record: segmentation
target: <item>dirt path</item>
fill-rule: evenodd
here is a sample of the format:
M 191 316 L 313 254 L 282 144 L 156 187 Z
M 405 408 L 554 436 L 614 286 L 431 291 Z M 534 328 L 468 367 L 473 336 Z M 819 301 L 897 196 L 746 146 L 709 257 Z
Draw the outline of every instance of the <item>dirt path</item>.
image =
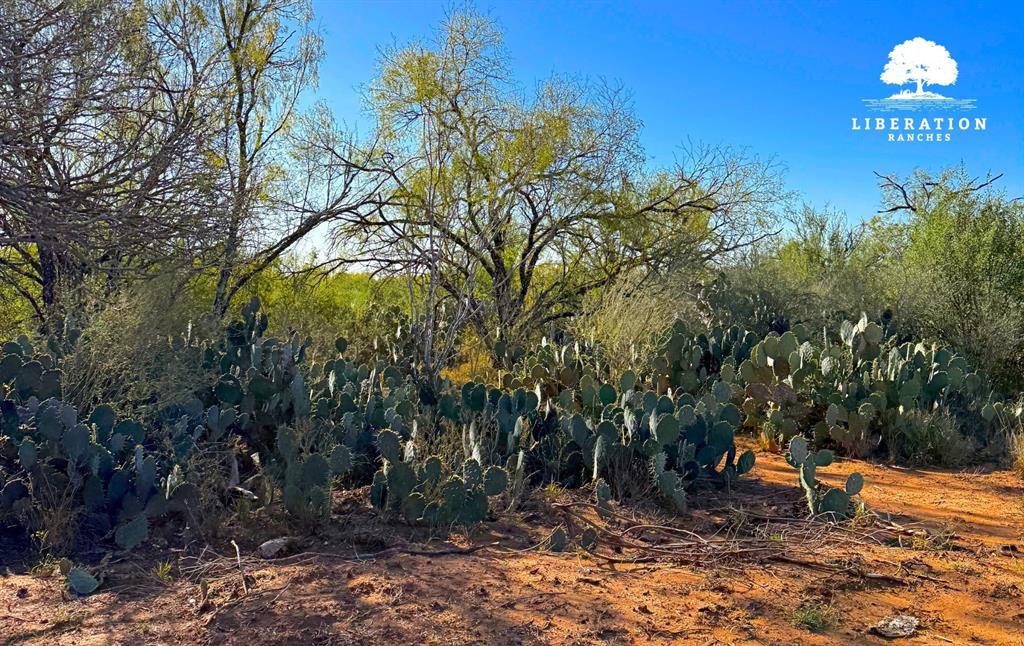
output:
M 205 609 L 199 585 L 182 580 L 163 586 L 140 565 L 123 564 L 98 593 L 82 600 L 65 598 L 60 579 L 17 574 L 0 577 L 0 643 L 5 644 L 398 644 L 866 644 L 887 642 L 868 630 L 880 620 L 904 612 L 920 619 L 917 635 L 899 641 L 910 644 L 1024 644 L 1024 487 L 1008 472 L 959 473 L 899 469 L 844 461 L 825 469 L 821 479 L 838 484 L 852 470 L 860 470 L 868 481 L 862 497 L 874 512 L 909 530 L 887 545 L 854 545 L 840 541 L 810 561 L 829 564 L 827 571 L 785 562 L 717 564 L 707 567 L 666 563 L 616 564 L 581 553 L 512 552 L 534 541 L 523 523 L 498 523 L 473 536 L 452 538 L 459 545 L 499 542 L 502 546 L 461 555 L 429 556 L 402 554 L 366 561 L 312 555 L 246 566 L 247 582 L 227 564 L 211 585 Z M 798 501 L 794 473 L 780 457 L 761 454 L 749 487 L 775 493 L 780 503 L 766 509 L 791 510 Z M 304 549 L 353 557 L 352 550 L 327 542 Z M 747 518 L 744 511 L 728 522 L 766 522 Z M 786 524 L 779 524 L 778 540 L 787 543 Z M 823 633 L 810 632 L 808 625 L 821 620 Z M 793 556 L 801 559 L 800 544 L 792 545 Z M 707 531 L 695 518 L 693 528 Z

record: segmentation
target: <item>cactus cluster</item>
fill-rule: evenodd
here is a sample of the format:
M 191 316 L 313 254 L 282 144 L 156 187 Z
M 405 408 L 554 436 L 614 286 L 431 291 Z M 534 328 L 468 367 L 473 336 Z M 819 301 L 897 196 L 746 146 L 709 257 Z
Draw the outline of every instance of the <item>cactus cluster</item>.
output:
M 509 476 L 504 468 L 497 466 L 482 467 L 480 462 L 473 458 L 467 458 L 456 472 L 450 469 L 436 456 L 429 456 L 416 467 L 412 459 L 413 448 L 411 444 L 404 444 L 398 434 L 391 430 L 382 430 L 377 436 L 377 444 L 384 466 L 374 474 L 370 492 L 371 504 L 378 509 L 398 512 L 408 523 L 421 523 L 436 526 L 443 526 L 455 523 L 471 524 L 485 521 L 489 510 L 488 498 L 504 493 L 509 484 Z
M 963 419 L 964 426 L 984 428 L 994 416 L 999 399 L 984 387 L 983 376 L 970 369 L 965 359 L 940 346 L 917 343 L 895 344 L 893 339 L 887 338 L 883 326 L 862 316 L 858 322 L 844 321 L 834 335 L 827 330 L 815 340 L 799 323 L 783 334 L 770 333 L 751 349 L 749 358 L 740 363 L 733 382 L 744 389 L 745 398 L 742 406 L 746 425 L 761 432 L 762 444 L 777 450 L 798 433 L 808 433 L 819 444 L 830 444 L 849 456 L 868 457 L 887 444 L 898 445 L 910 415 L 937 412 Z
M 966 426 L 983 427 L 987 424 L 984 414 L 985 407 L 995 395 L 984 391 L 982 376 L 969 368 L 965 359 L 940 346 L 917 343 L 887 344 L 881 327 L 862 317 L 858 325 L 848 323 L 841 328 L 842 345 L 831 348 L 821 359 L 821 372 L 829 389 L 826 396 L 820 398 L 825 408 L 824 419 L 814 428 L 815 438 L 828 438 L 850 455 L 867 456 L 887 439 L 894 444 L 893 438 L 903 433 L 907 416 L 917 412 L 938 412 L 963 419 Z
M 186 511 L 199 496 L 194 484 L 184 481 L 181 467 L 201 442 L 221 442 L 234 433 L 269 463 L 281 463 L 283 499 L 289 511 L 305 515 L 324 509 L 329 497 L 327 481 L 319 467 L 326 460 L 330 474 L 346 471 L 351 458 L 343 446 L 324 456 L 277 451 L 288 444 L 288 424 L 311 415 L 308 390 L 300 366 L 310 341 L 284 343 L 262 338 L 268 323 L 256 300 L 243 307 L 241 320 L 229 324 L 221 342 L 202 348 L 204 364 L 218 379 L 195 399 L 177 404 L 157 415 L 161 438 L 169 440 L 170 450 L 163 454 L 150 429 L 135 421 L 118 419 L 112 406 L 98 405 L 82 420 L 73 407 L 61 401 L 61 374 L 50 355 L 36 354 L 26 339 L 4 345 L 4 355 L 0 362 L 3 398 L 0 406 L 0 515 L 16 518 L 31 531 L 38 515 L 32 512 L 56 493 L 71 498 L 80 511 L 81 525 L 100 536 L 110 536 L 120 548 L 131 549 L 148 539 L 152 522 L 170 512 Z
M 36 353 L 26 336 L 21 336 L 17 341 L 4 343 L 0 351 L 0 383 L 5 384 L 11 396 L 24 400 L 34 397 L 39 400 L 62 397 L 61 374 L 52 356 L 45 353 Z
M 729 382 L 721 379 L 723 369 L 731 381 L 738 360 L 744 360 L 757 339 L 737 328 L 717 329 L 705 335 L 689 336 L 680 324 L 667 331 L 661 351 L 644 371 L 627 371 L 615 378 L 600 369 L 594 348 L 578 342 L 562 345 L 544 342 L 538 350 L 525 356 L 535 364 L 511 382 L 518 386 L 512 393 L 470 382 L 461 387 L 458 405 L 465 458 L 484 464 L 504 465 L 517 489 L 529 472 L 538 482 L 553 481 L 569 487 L 601 480 L 603 491 L 623 493 L 633 465 L 642 465 L 650 475 L 652 488 L 669 507 L 678 511 L 686 507 L 687 493 L 703 482 L 728 483 L 753 467 L 754 455 L 748 451 L 737 458 L 734 436 L 744 417 L 732 400 L 737 393 Z
M 109 405 L 96 406 L 87 419 L 80 419 L 73 407 L 53 397 L 40 402 L 35 392 L 22 392 L 0 402 L 3 414 L 5 442 L 0 450 L 0 516 L 7 514 L 21 518 L 31 526 L 35 521 L 31 510 L 49 500 L 70 497 L 82 511 L 82 524 L 98 535 L 113 533 L 114 542 L 123 549 L 132 549 L 147 540 L 151 520 L 165 515 L 168 511 L 181 510 L 197 493 L 192 485 L 160 478 L 160 466 L 156 458 L 142 445 L 146 428 L 133 420 L 119 420 Z
M 782 445 L 803 429 L 810 411 L 806 404 L 797 394 L 814 372 L 814 350 L 803 327 L 798 325 L 780 335 L 772 332 L 751 349 L 749 358 L 740 363 L 736 376 L 743 385 L 745 398 L 742 407 L 745 414 L 745 425 L 760 432 L 762 445 L 772 448 Z
M 636 462 L 647 463 L 654 489 L 671 508 L 681 511 L 686 508 L 686 492 L 699 482 L 712 480 L 727 482 L 753 468 L 753 453 L 747 451 L 737 461 L 734 435 L 741 422 L 741 412 L 731 401 L 733 393 L 729 384 L 714 380 L 709 391 L 698 397 L 683 390 L 670 390 L 661 395 L 652 390 L 640 390 L 636 375 L 626 374 L 620 381 L 618 390 L 609 384 L 590 383 L 585 377 L 577 398 L 572 401 L 561 398 L 559 403 L 561 448 L 559 460 L 563 477 L 579 476 L 569 481 L 599 481 L 620 490 L 618 478 L 627 476 L 618 472 L 616 466 Z
M 544 337 L 538 346 L 527 350 L 520 345 L 507 346 L 500 342 L 495 346 L 495 352 L 505 351 L 496 355 L 510 370 L 501 374 L 500 386 L 505 390 L 512 391 L 521 388 L 536 388 L 538 395 L 545 398 L 556 397 L 564 390 L 578 387 L 585 376 L 600 379 L 608 378 L 608 365 L 602 360 L 600 347 L 592 341 L 562 338 L 560 342 Z
M 347 447 L 337 443 L 328 452 L 302 451 L 294 429 L 282 426 L 277 433 L 277 456 L 283 476 L 282 500 L 287 511 L 297 518 L 308 520 L 319 520 L 329 515 L 331 499 L 331 481 L 333 477 L 343 475 L 349 471 L 352 461 L 351 454 Z
M 816 515 L 829 513 L 840 518 L 849 517 L 853 512 L 852 497 L 860 492 L 864 483 L 863 477 L 857 471 L 849 475 L 843 489 L 830 488 L 816 480 L 817 468 L 829 466 L 833 460 L 833 453 L 827 449 L 809 451 L 807 440 L 800 436 L 795 436 L 790 441 L 786 459 L 789 464 L 798 471 L 798 480 L 805 497 L 811 515 Z
M 157 517 L 185 506 L 198 492 L 182 476 L 195 449 L 213 445 L 236 456 L 237 483 L 264 475 L 271 478 L 262 501 L 278 498 L 290 515 L 307 521 L 329 517 L 332 486 L 340 475 L 345 483 L 370 485 L 369 502 L 386 513 L 431 526 L 480 522 L 489 516 L 495 496 L 512 505 L 528 488 L 554 483 L 566 487 L 594 486 L 599 515 L 611 515 L 611 500 L 650 490 L 670 509 L 681 512 L 704 486 L 729 486 L 754 466 L 754 453 L 738 451 L 735 436 L 745 426 L 759 430 L 780 446 L 786 446 L 812 513 L 848 514 L 864 480 L 852 475 L 844 489 L 828 489 L 816 480 L 816 471 L 832 462 L 829 448 L 809 452 L 807 443 L 866 455 L 912 411 L 957 410 L 993 425 L 1012 411 L 995 397 L 962 358 L 940 347 L 896 342 L 866 318 L 814 335 L 799 325 L 762 337 L 734 326 L 694 335 L 678 324 L 667 329 L 657 352 L 623 373 L 611 375 L 596 344 L 577 341 L 542 343 L 539 349 L 495 345 L 509 370 L 494 384 L 420 380 L 398 345 L 375 355 L 357 355 L 339 338 L 326 357 L 314 357 L 309 338 L 268 338 L 269 320 L 254 298 L 226 328 L 221 339 L 192 346 L 201 356 L 208 380 L 192 399 L 164 410 L 151 427 L 118 418 L 111 406 L 96 406 L 84 420 L 61 399 L 61 375 L 55 358 L 34 352 L 27 339 L 5 344 L 0 362 L 0 515 L 29 517 L 38 488 L 56 482 L 75 491 L 91 522 L 123 548 L 141 544 Z
M 727 328 L 716 327 L 705 334 L 691 335 L 681 322 L 677 322 L 670 330 L 660 352 L 653 360 L 651 366 L 651 382 L 662 391 L 668 388 L 694 393 L 701 388 L 720 378 L 722 368 L 733 369 L 748 357 L 758 338 L 752 333 L 735 326 Z
M 266 313 L 261 313 L 259 300 L 254 298 L 241 309 L 241 318 L 228 323 L 221 342 L 205 349 L 203 358 L 205 367 L 218 376 L 209 390 L 197 394 L 204 404 L 235 410 L 236 414 L 230 425 L 254 449 L 267 452 L 272 449 L 277 428 L 291 423 L 297 418 L 309 416 L 311 410 L 310 391 L 302 365 L 312 341 L 308 338 L 301 340 L 295 334 L 287 341 L 264 337 L 269 321 Z

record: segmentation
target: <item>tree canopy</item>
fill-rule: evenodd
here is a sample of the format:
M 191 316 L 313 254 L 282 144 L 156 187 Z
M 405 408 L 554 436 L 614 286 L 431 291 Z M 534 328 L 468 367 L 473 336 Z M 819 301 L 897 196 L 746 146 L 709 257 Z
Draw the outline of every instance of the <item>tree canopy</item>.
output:
M 348 219 L 334 231 L 345 262 L 372 267 L 375 271 L 415 276 L 425 296 L 421 325 L 444 332 L 447 342 L 427 337 L 423 351 L 427 363 L 467 323 L 489 342 L 516 342 L 546 324 L 575 315 L 588 295 L 627 273 L 657 274 L 680 264 L 713 262 L 769 233 L 775 210 L 784 196 L 777 167 L 770 163 L 711 148 L 691 147 L 675 168 L 650 169 L 639 142 L 641 125 L 621 88 L 560 77 L 550 78 L 528 93 L 513 82 L 499 32 L 490 21 L 469 12 L 451 16 L 433 42 L 386 51 L 366 97 L 377 118 L 375 169 L 389 176 L 389 190 L 374 207 Z

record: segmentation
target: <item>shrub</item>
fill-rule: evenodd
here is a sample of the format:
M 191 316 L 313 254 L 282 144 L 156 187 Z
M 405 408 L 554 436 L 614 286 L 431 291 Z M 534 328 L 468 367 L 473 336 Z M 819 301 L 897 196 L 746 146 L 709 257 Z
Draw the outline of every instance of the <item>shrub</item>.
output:
M 976 458 L 977 450 L 973 439 L 963 433 L 956 418 L 945 410 L 940 409 L 933 411 L 910 410 L 901 415 L 890 418 L 881 428 L 882 437 L 890 458 L 900 463 L 916 465 L 935 465 L 947 467 L 957 467 Z
M 100 296 L 79 293 L 79 316 L 69 320 L 69 329 L 59 341 L 52 342 L 62 370 L 65 400 L 87 414 L 93 407 L 105 402 L 110 403 L 122 414 L 150 421 L 158 411 L 187 399 L 205 377 L 196 352 L 189 351 L 189 347 L 215 333 L 216 327 L 205 315 L 204 311 L 178 283 L 179 278 L 173 275 L 164 275 L 158 278 L 138 283 L 118 293 Z

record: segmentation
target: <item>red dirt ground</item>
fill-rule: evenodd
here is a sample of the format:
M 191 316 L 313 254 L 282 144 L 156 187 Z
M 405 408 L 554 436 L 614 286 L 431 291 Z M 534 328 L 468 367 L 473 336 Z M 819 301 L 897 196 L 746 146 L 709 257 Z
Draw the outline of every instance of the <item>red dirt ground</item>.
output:
M 149 572 L 154 559 L 110 564 L 107 580 L 97 593 L 81 599 L 68 597 L 61 577 L 8 572 L 0 581 L 0 644 L 227 644 L 251 646 L 277 644 L 869 644 L 887 642 L 869 629 L 882 619 L 901 613 L 919 618 L 917 635 L 897 641 L 909 644 L 1024 644 L 1024 488 L 1013 473 L 980 469 L 963 472 L 900 469 L 845 460 L 821 471 L 820 479 L 838 485 L 849 471 L 860 470 L 867 482 L 861 497 L 886 531 L 873 531 L 869 519 L 832 533 L 827 543 L 804 544 L 821 525 L 783 520 L 800 513 L 795 474 L 778 455 L 760 454 L 753 474 L 740 485 L 733 505 L 752 497 L 765 502 L 741 512 L 696 513 L 681 524 L 705 536 L 768 534 L 786 549 L 781 559 L 687 563 L 688 557 L 629 565 L 578 550 L 555 554 L 530 549 L 558 520 L 527 510 L 472 533 L 406 549 L 485 548 L 435 556 L 390 552 L 360 561 L 351 543 L 330 539 L 302 543 L 302 553 L 274 562 L 258 560 L 248 545 L 242 549 L 244 582 L 234 557 L 178 562 L 172 583 L 161 583 Z M 829 619 L 823 633 L 814 633 L 796 620 L 801 606 Z M 196 579 L 210 581 L 206 601 Z M 864 540 L 869 534 L 888 539 L 885 545 Z M 356 523 L 340 511 L 337 523 Z

